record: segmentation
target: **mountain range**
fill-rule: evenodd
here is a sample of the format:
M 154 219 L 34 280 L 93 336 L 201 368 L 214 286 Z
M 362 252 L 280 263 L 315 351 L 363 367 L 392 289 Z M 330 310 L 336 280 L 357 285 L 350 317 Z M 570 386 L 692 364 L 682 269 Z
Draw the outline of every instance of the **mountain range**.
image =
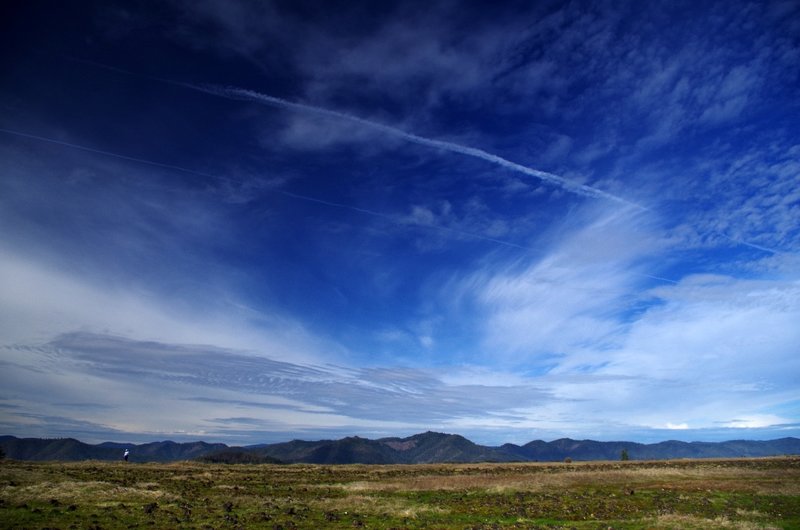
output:
M 562 461 L 568 458 L 576 461 L 619 460 L 624 449 L 631 460 L 652 460 L 685 458 L 758 457 L 800 453 L 800 438 L 787 438 L 765 441 L 738 440 L 722 442 L 692 442 L 668 441 L 650 444 L 631 442 L 605 442 L 589 440 L 560 439 L 549 442 L 538 440 L 522 445 L 508 443 L 497 447 L 478 445 L 459 435 L 427 432 L 405 438 L 391 437 L 374 440 L 357 437 L 349 437 L 337 440 L 306 441 L 294 440 L 289 442 L 241 447 L 231 447 L 221 443 L 211 444 L 202 441 L 185 443 L 167 441 L 138 444 L 111 442 L 92 445 L 71 438 L 49 439 L 0 436 L 0 446 L 8 459 L 41 461 L 120 460 L 125 449 L 131 450 L 131 462 L 166 462 L 186 460 L 200 460 L 208 462 L 248 463 L 389 464 Z
M 0 445 L 7 458 L 18 460 L 46 461 L 119 460 L 126 448 L 135 453 L 138 461 L 166 462 L 195 459 L 214 452 L 225 450 L 228 446 L 220 443 L 212 444 L 201 442 L 178 443 L 171 441 L 163 441 L 136 445 L 123 443 L 109 442 L 93 445 L 70 438 L 44 439 L 40 438 L 17 438 L 13 436 L 0 436 Z

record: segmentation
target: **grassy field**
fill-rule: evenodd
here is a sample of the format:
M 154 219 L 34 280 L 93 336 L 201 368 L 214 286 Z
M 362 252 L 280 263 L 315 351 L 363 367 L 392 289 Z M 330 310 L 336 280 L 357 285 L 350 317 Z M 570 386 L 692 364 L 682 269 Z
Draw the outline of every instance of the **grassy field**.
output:
M 532 528 L 623 529 L 646 528 L 717 529 L 800 528 L 800 457 L 754 459 L 579 463 L 410 465 L 406 466 L 222 465 L 192 463 L 146 464 L 96 462 L 66 463 L 0 462 L 0 528 L 243 528 L 452 528 L 459 529 Z

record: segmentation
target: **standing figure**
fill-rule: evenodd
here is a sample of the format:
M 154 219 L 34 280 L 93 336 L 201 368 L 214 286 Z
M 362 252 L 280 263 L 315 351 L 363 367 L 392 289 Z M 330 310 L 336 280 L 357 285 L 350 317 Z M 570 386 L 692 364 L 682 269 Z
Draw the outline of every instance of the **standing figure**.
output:
M 123 455 L 123 459 L 127 462 L 129 457 L 129 450 L 127 449 L 126 448 Z

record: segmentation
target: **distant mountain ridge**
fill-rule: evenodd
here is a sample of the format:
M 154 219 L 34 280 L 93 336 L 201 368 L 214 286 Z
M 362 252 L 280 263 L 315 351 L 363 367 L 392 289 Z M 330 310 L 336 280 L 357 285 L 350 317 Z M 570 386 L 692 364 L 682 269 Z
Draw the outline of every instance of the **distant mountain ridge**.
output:
M 492 461 L 499 462 L 520 460 L 501 449 L 478 445 L 459 435 L 428 432 L 406 438 L 386 438 L 373 440 L 357 437 L 350 437 L 338 440 L 327 440 L 315 442 L 294 441 L 263 446 L 250 450 L 256 453 L 290 463 L 340 464 L 345 463 L 380 464 L 395 464 Z
M 109 442 L 93 445 L 70 438 L 57 439 L 19 438 L 12 436 L 0 436 L 0 446 L 9 459 L 74 461 L 85 460 L 120 460 L 125 448 L 130 449 L 132 462 L 168 462 L 186 460 L 200 460 L 209 462 L 254 463 L 387 464 L 562 461 L 567 458 L 577 461 L 604 460 L 618 460 L 624 449 L 632 460 L 654 460 L 684 458 L 709 458 L 760 457 L 800 453 L 800 438 L 787 438 L 765 441 L 736 440 L 723 442 L 691 442 L 669 441 L 647 444 L 633 442 L 560 439 L 549 442 L 535 440 L 521 446 L 509 443 L 496 447 L 478 445 L 459 435 L 433 432 L 426 432 L 405 438 L 392 437 L 373 440 L 355 436 L 334 440 L 307 441 L 295 440 L 288 442 L 241 447 L 231 447 L 221 443 L 211 444 L 202 441 L 185 443 L 167 441 L 137 444 Z
M 135 453 L 135 461 L 167 462 L 193 459 L 207 454 L 226 449 L 228 446 L 220 443 L 214 444 L 203 442 L 178 443 L 170 441 L 165 441 L 142 444 L 131 444 L 112 442 L 105 442 L 97 445 L 87 444 L 71 438 L 42 439 L 38 438 L 17 438 L 13 436 L 0 436 L 0 446 L 9 459 L 40 461 L 52 460 L 67 461 L 94 460 L 121 460 L 124 449 L 128 449 Z

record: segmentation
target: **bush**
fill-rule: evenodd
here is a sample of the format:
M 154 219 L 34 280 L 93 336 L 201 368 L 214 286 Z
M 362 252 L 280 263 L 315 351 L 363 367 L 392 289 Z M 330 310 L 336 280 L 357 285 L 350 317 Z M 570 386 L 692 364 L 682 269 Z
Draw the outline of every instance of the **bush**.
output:
M 621 453 L 620 458 L 622 461 L 627 461 L 630 459 L 628 454 L 627 449 L 622 449 Z
M 571 462 L 572 464 L 572 460 L 571 457 L 567 457 L 564 459 L 564 463 L 570 464 Z

